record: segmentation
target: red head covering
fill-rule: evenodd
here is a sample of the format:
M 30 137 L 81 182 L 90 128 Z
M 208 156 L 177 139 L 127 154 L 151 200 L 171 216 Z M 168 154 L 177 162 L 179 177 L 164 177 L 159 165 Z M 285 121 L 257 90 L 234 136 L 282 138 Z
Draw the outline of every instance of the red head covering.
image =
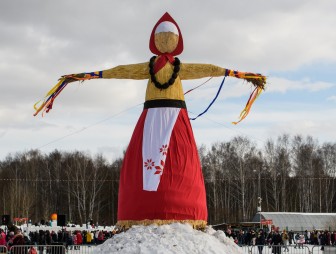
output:
M 174 24 L 176 27 L 179 33 L 179 39 L 178 44 L 176 48 L 173 52 L 170 53 L 170 55 L 175 56 L 181 54 L 183 50 L 183 41 L 181 32 L 178 25 L 177 24 L 173 18 L 166 12 L 158 21 L 154 27 L 151 34 L 149 45 L 151 52 L 157 55 L 161 55 L 162 53 L 156 48 L 155 43 L 154 37 L 156 29 L 160 24 L 161 23 L 165 21 L 168 21 Z

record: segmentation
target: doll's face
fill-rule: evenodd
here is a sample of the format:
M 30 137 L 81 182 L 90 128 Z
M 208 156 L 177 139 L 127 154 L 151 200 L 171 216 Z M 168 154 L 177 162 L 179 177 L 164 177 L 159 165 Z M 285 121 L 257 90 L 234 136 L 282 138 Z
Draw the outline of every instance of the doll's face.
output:
M 162 53 L 169 53 L 173 52 L 176 48 L 178 44 L 179 36 L 171 32 L 159 32 L 161 33 L 156 33 L 154 37 L 154 40 L 156 48 Z

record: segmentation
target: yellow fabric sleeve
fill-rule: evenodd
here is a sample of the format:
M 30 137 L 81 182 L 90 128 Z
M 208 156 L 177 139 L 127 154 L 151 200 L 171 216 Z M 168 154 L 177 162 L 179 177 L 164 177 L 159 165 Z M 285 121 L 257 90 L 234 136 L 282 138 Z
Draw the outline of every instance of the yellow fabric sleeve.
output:
M 118 79 L 134 79 L 136 80 L 147 79 L 150 77 L 149 73 L 149 69 L 148 62 L 144 63 L 143 63 L 124 65 L 120 65 L 103 71 L 102 76 L 105 79 L 113 79 L 111 78 Z

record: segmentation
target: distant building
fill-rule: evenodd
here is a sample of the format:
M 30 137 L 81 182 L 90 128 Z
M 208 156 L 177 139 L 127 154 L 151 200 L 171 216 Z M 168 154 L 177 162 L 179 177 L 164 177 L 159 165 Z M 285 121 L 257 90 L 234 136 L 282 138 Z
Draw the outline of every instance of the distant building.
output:
M 280 230 L 284 230 L 282 229 L 297 231 L 312 230 L 316 229 L 321 230 L 336 230 L 336 213 L 305 213 L 283 212 L 260 212 L 253 217 L 252 222 L 268 221 L 272 221 L 272 225 L 275 227 L 279 227 Z

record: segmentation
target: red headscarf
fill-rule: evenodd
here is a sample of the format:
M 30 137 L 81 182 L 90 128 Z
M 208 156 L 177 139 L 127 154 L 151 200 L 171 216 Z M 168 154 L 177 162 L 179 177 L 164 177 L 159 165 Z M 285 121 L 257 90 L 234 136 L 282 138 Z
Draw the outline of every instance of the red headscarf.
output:
M 174 56 L 181 54 L 183 50 L 183 40 L 181 32 L 179 27 L 173 18 L 166 12 L 158 21 L 154 27 L 151 34 L 149 44 L 150 51 L 155 54 L 159 56 L 158 60 L 156 62 L 154 67 L 154 71 L 155 73 L 165 66 L 165 65 L 168 61 L 172 63 L 174 62 Z M 178 30 L 179 36 L 178 44 L 174 51 L 170 53 L 162 53 L 156 48 L 154 36 L 155 36 L 155 32 L 157 27 L 164 21 L 168 21 L 174 24 Z

